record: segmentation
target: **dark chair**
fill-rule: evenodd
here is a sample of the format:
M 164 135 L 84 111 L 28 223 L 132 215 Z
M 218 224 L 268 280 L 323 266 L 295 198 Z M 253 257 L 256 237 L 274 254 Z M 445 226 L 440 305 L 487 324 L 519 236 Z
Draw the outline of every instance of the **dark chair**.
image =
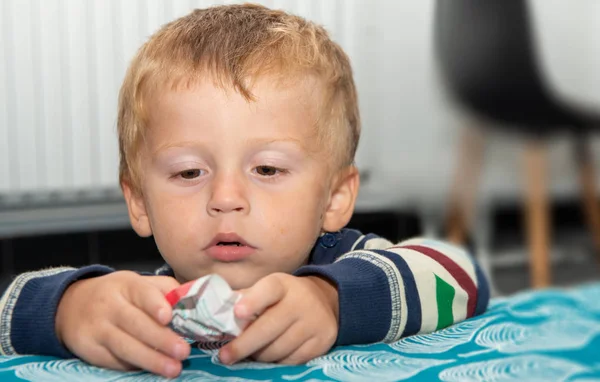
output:
M 529 246 L 532 282 L 533 287 L 547 286 L 550 282 L 549 248 L 550 242 L 549 210 L 546 189 L 547 178 L 545 138 L 557 132 L 568 132 L 573 138 L 586 217 L 592 231 L 597 252 L 600 253 L 600 211 L 598 207 L 592 158 L 587 136 L 591 129 L 600 126 L 600 116 L 579 109 L 558 99 L 545 83 L 536 56 L 536 48 L 528 6 L 526 0 L 438 0 L 436 4 L 434 26 L 435 50 L 442 78 L 452 97 L 469 111 L 484 120 L 492 120 L 496 128 L 508 129 L 523 136 L 528 142 L 525 152 L 526 206 L 526 223 Z M 449 239 L 462 244 L 467 236 L 473 208 L 474 190 L 483 154 L 482 135 L 467 129 L 463 138 L 462 157 L 451 196 L 447 219 Z

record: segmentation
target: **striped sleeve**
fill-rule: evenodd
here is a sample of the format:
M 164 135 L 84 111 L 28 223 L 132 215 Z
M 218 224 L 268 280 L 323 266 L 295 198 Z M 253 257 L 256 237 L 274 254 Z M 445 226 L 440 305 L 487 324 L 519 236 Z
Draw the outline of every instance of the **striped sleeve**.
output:
M 66 267 L 52 268 L 44 270 L 24 273 L 15 278 L 5 291 L 0 300 L 0 355 L 28 354 L 51 355 L 65 358 L 73 356 L 59 341 L 55 332 L 55 317 L 59 301 L 67 287 L 72 283 L 78 280 L 103 275 L 114 271 L 111 268 L 99 265 L 94 265 L 77 269 Z
M 329 279 L 337 286 L 340 306 L 338 345 L 377 342 L 377 341 L 392 342 L 406 336 L 438 330 L 484 312 L 489 301 L 489 290 L 487 281 L 478 265 L 463 249 L 441 241 L 419 238 L 406 241 L 394 245 L 388 241 L 377 237 L 368 238 L 362 237 L 357 240 L 353 250 L 340 256 L 333 264 L 304 267 L 301 273 L 320 275 Z

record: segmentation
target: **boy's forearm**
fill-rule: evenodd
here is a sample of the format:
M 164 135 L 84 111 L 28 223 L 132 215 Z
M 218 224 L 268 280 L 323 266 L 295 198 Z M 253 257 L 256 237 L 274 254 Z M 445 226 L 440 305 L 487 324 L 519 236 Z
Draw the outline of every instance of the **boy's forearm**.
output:
M 317 274 L 330 280 L 337 285 L 339 296 L 340 328 L 337 345 L 382 341 L 391 342 L 408 335 L 433 331 L 482 313 L 486 309 L 489 298 L 488 283 L 479 266 L 463 250 L 438 241 L 418 239 L 409 241 L 384 249 L 355 250 L 340 257 L 335 263 L 322 266 L 309 266 L 299 269 L 298 275 Z
M 102 275 L 112 272 L 112 268 L 96 265 L 78 269 L 62 267 L 33 272 L 24 273 L 16 277 L 6 290 L 0 301 L 0 354 L 8 355 L 19 354 L 30 354 L 51 355 L 66 358 L 73 355 L 59 342 L 55 332 L 55 319 L 58 303 L 67 287 L 76 280 Z
M 316 283 L 328 302 L 337 320 L 339 321 L 339 298 L 338 294 L 337 287 L 331 280 L 317 276 L 307 276 L 315 283 Z
M 300 268 L 294 274 L 298 276 L 313 276 L 317 275 L 322 278 L 330 280 L 336 287 L 338 294 L 338 334 L 335 345 L 346 345 L 368 343 L 380 341 L 386 336 L 392 318 L 390 293 L 389 292 L 388 281 L 385 275 L 379 272 L 371 272 L 367 269 L 374 266 L 367 262 L 357 261 L 352 258 L 326 265 L 311 265 Z

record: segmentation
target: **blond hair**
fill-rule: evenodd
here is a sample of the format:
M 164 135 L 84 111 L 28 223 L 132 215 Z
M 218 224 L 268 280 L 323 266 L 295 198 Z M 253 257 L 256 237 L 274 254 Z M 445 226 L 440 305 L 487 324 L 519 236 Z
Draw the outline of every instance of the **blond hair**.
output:
M 152 94 L 165 89 L 173 90 L 181 86 L 189 86 L 204 77 L 210 76 L 224 88 L 232 87 L 249 101 L 254 100 L 248 83 L 263 75 L 275 75 L 282 79 L 307 74 L 314 75 L 323 84 L 324 94 L 318 125 L 318 140 L 329 144 L 337 166 L 349 165 L 353 163 L 360 133 L 360 121 L 357 97 L 349 59 L 340 46 L 331 40 L 324 28 L 297 16 L 251 4 L 219 6 L 198 10 L 165 25 L 150 38 L 139 50 L 130 65 L 120 91 L 117 123 L 119 140 L 120 162 L 119 174 L 121 182 L 127 182 L 135 192 L 141 192 L 140 153 L 148 120 L 147 105 Z

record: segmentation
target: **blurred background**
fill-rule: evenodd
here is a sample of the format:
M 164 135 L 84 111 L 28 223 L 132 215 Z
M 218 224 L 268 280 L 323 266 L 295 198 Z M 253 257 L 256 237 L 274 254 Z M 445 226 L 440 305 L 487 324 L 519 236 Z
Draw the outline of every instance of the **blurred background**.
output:
M 356 162 L 363 174 L 357 212 L 350 226 L 398 240 L 421 234 L 446 238 L 470 247 L 491 275 L 498 295 L 524 289 L 599 280 L 600 224 L 596 188 L 600 173 L 600 141 L 594 131 L 600 109 L 600 2 L 593 0 L 482 1 L 479 7 L 471 0 L 371 0 L 273 0 L 256 2 L 295 13 L 324 25 L 351 57 L 359 92 L 363 132 Z M 123 269 L 150 270 L 162 264 L 152 239 L 139 239 L 131 229 L 117 182 L 116 106 L 119 87 L 129 62 L 138 47 L 164 23 L 197 8 L 234 1 L 163 0 L 1 0 L 0 5 L 0 279 L 2 289 L 15 273 L 58 265 L 78 266 L 99 262 Z

